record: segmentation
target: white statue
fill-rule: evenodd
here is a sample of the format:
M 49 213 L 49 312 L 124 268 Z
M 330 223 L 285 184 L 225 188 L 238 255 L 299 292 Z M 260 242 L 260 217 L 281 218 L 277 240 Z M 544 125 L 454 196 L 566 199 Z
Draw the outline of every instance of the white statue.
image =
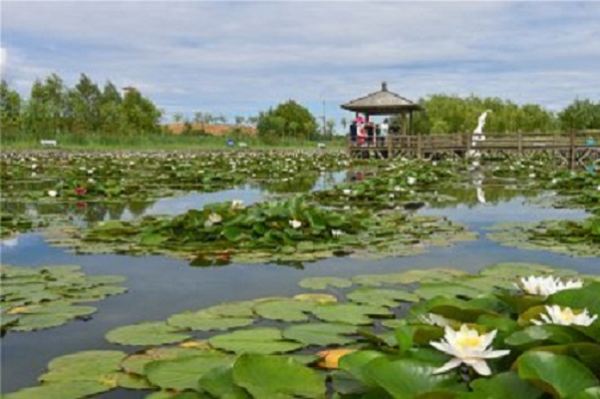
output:
M 488 109 L 481 114 L 478 119 L 478 124 L 476 128 L 473 132 L 473 134 L 482 135 L 484 126 L 485 126 L 486 120 L 488 113 L 491 113 L 492 111 Z

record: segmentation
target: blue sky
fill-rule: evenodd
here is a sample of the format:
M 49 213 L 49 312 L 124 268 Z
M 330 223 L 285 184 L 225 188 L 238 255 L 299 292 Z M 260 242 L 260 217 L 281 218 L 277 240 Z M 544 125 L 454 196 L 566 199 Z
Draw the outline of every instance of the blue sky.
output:
M 557 111 L 576 97 L 600 100 L 600 3 L 548 2 L 417 2 L 191 2 L 29 2 L 1 0 L 1 59 L 2 77 L 23 94 L 27 94 L 34 79 L 56 72 L 72 85 L 82 71 L 100 83 L 109 79 L 120 86 L 135 85 L 170 115 L 178 111 L 190 115 L 195 111 L 248 116 L 290 98 L 300 101 L 318 115 L 325 100 L 328 115 L 339 119 L 345 113 L 338 108 L 340 103 L 378 89 L 381 81 L 386 80 L 390 89 L 412 99 L 435 93 L 490 96 L 512 99 L 518 103 L 537 102 Z

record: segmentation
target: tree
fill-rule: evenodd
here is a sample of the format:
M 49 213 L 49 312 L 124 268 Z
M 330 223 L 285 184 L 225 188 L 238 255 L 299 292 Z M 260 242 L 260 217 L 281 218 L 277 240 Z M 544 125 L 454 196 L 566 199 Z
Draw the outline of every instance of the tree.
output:
M 245 120 L 245 117 L 243 116 L 235 116 L 235 124 L 238 125 L 238 126 L 243 124 Z
M 122 101 L 121 95 L 115 85 L 109 81 L 105 85 L 101 94 L 99 107 L 100 123 L 100 131 L 105 134 L 117 134 L 123 132 L 125 129 L 125 122 L 121 107 Z
M 82 132 L 80 131 L 95 132 L 101 128 L 102 122 L 100 112 L 100 104 L 102 97 L 102 93 L 96 84 L 92 82 L 90 78 L 84 74 L 81 74 L 79 82 L 73 89 L 68 91 L 68 98 L 69 120 L 70 130 L 74 132 Z
M 583 100 L 577 99 L 563 110 L 559 115 L 561 126 L 564 130 L 600 129 L 600 102 L 596 104 L 589 100 Z
M 173 121 L 178 124 L 182 122 L 184 119 L 184 115 L 182 114 L 184 113 L 178 112 L 174 114 L 173 115 Z
M 8 84 L 4 79 L 0 83 L 0 129 L 3 134 L 13 134 L 18 132 L 21 127 L 21 99 L 19 93 L 9 88 Z
M 62 80 L 57 74 L 51 74 L 43 83 L 37 79 L 32 86 L 30 98 L 27 104 L 25 112 L 25 129 L 29 132 L 37 136 L 46 135 L 53 135 L 61 131 L 67 131 L 68 126 L 66 116 L 68 115 L 67 98 L 67 94 Z
M 316 133 L 317 125 L 316 121 L 312 114 L 304 107 L 292 100 L 278 105 L 275 109 L 269 109 L 268 111 L 260 113 L 257 123 L 258 136 L 265 138 L 278 138 L 290 136 L 306 139 L 313 137 Z
M 131 88 L 127 90 L 122 103 L 122 110 L 125 121 L 125 132 L 130 133 L 146 134 L 149 133 L 157 133 L 161 131 L 159 122 L 161 115 L 160 111 L 150 100 L 146 98 L 136 89 Z
M 346 129 L 348 125 L 348 120 L 344 117 L 343 116 L 340 120 L 340 124 L 342 125 L 344 131 L 346 131 Z

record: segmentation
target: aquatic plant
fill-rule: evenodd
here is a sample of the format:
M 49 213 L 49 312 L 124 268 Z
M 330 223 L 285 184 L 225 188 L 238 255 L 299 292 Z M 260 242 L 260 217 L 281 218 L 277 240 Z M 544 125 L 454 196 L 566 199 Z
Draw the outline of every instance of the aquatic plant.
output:
M 79 352 L 59 357 L 49 363 L 47 372 L 40 376 L 41 385 L 6 394 L 6 399 L 78 398 L 120 388 L 152 391 L 148 398 L 383 398 L 517 398 L 593 398 L 600 390 L 600 323 L 594 316 L 600 314 L 598 299 L 600 284 L 598 277 L 578 275 L 572 271 L 525 263 L 507 263 L 487 267 L 475 274 L 444 268 L 407 270 L 389 274 L 371 274 L 349 277 L 310 277 L 299 284 L 319 291 L 288 297 L 276 297 L 234 302 L 174 314 L 164 321 L 147 322 L 114 328 L 105 335 L 109 341 L 124 346 L 138 345 L 141 350 L 131 353 L 115 350 L 96 350 Z M 546 297 L 527 294 L 513 285 L 524 276 L 549 276 L 581 279 L 582 286 L 561 291 Z M 548 307 L 571 308 L 576 315 L 586 308 L 593 322 L 567 325 L 535 323 Z
M 488 235 L 490 239 L 497 241 L 504 245 L 530 249 L 541 249 L 553 252 L 564 253 L 575 256 L 600 256 L 600 217 L 592 216 L 581 221 L 561 220 L 550 220 L 533 223 L 512 223 L 500 224 L 493 227 Z
M 93 307 L 80 305 L 85 303 L 98 301 L 108 296 L 124 293 L 127 289 L 119 284 L 125 280 L 122 276 L 98 275 L 91 276 L 84 274 L 79 266 L 47 266 L 36 268 L 0 265 L 0 280 L 2 287 L 0 299 L 1 330 L 3 334 L 9 331 L 29 331 L 62 325 L 74 319 L 84 319 L 97 310 Z
M 475 237 L 461 226 L 442 218 L 422 216 L 413 216 L 397 211 L 378 214 L 367 210 L 338 211 L 314 205 L 301 196 L 282 201 L 269 201 L 242 208 L 235 206 L 230 202 L 208 205 L 202 210 L 192 210 L 173 218 L 147 217 L 137 222 L 110 221 L 104 222 L 84 232 L 80 240 L 75 232 L 67 239 L 49 238 L 56 244 L 74 247 L 81 252 L 123 252 L 136 254 L 161 253 L 192 259 L 192 264 L 199 265 L 204 264 L 238 262 L 299 262 L 352 253 L 367 256 L 380 256 L 409 254 L 421 251 L 427 245 L 446 245 L 458 240 L 470 239 Z

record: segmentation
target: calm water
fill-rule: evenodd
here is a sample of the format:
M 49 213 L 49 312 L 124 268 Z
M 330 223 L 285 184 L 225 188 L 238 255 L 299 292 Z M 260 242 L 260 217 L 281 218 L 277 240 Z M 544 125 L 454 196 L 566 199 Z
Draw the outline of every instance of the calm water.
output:
M 325 275 L 348 276 L 363 273 L 393 272 L 405 269 L 446 266 L 475 271 L 489 264 L 512 261 L 533 262 L 574 269 L 584 273 L 600 274 L 600 258 L 578 258 L 547 252 L 503 247 L 485 238 L 485 229 L 498 222 L 519 221 L 532 221 L 551 218 L 581 218 L 586 215 L 580 210 L 556 209 L 541 207 L 520 196 L 500 200 L 494 204 L 464 204 L 447 207 L 422 209 L 420 213 L 446 216 L 480 233 L 479 239 L 445 248 L 434 248 L 421 255 L 386 259 L 373 261 L 349 258 L 334 258 L 304 265 L 303 269 L 275 265 L 235 264 L 219 267 L 191 268 L 187 262 L 159 256 L 136 257 L 121 255 L 77 255 L 49 246 L 39 234 L 24 234 L 0 248 L 3 263 L 22 266 L 33 266 L 57 264 L 78 264 L 89 274 L 119 274 L 127 277 L 128 293 L 93 303 L 99 309 L 90 321 L 74 321 L 60 327 L 28 333 L 8 333 L 2 340 L 2 392 L 8 392 L 37 383 L 35 378 L 43 372 L 48 361 L 57 356 L 81 350 L 114 348 L 131 352 L 138 349 L 109 344 L 103 338 L 106 332 L 115 327 L 142 321 L 162 320 L 171 314 L 185 310 L 201 308 L 222 302 L 275 295 L 292 295 L 301 291 L 296 283 L 304 277 Z M 264 199 L 269 194 L 259 188 L 247 186 L 215 193 L 192 193 L 178 197 L 160 200 L 146 207 L 140 214 L 176 214 L 214 202 L 241 198 L 248 204 Z M 313 189 L 325 189 L 343 179 L 343 175 L 320 177 Z M 120 390 L 100 396 L 104 398 L 127 398 L 144 397 L 143 393 Z M 135 214 L 123 209 L 120 217 L 131 218 Z

